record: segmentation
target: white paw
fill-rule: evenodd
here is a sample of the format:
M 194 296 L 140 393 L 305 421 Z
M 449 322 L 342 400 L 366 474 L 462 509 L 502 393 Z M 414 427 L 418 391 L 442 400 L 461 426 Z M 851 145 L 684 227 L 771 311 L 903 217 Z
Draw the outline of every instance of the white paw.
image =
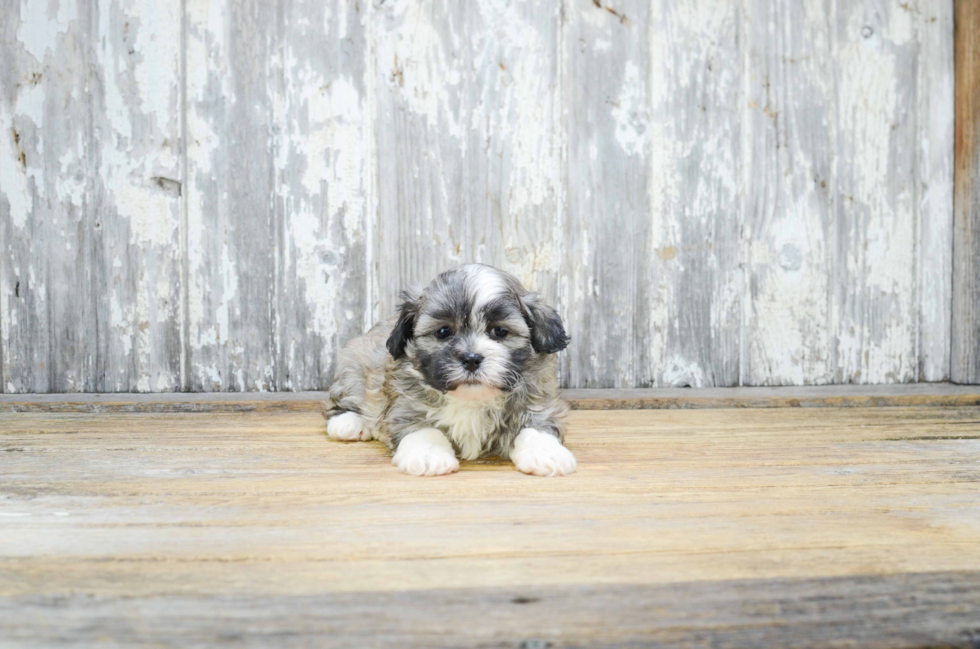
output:
M 418 476 L 428 476 L 443 475 L 455 472 L 459 469 L 459 462 L 449 441 L 442 432 L 434 428 L 427 428 L 412 433 L 401 439 L 396 452 L 392 460 L 392 464 L 397 467 L 400 472 Z
M 345 441 L 366 441 L 371 439 L 370 431 L 364 427 L 362 416 L 354 412 L 344 412 L 329 419 L 327 426 L 328 435 L 333 439 Z
M 577 461 L 571 452 L 553 435 L 530 428 L 524 428 L 515 440 L 513 449 L 509 455 L 517 470 L 532 475 L 551 477 L 569 475 L 577 469 Z

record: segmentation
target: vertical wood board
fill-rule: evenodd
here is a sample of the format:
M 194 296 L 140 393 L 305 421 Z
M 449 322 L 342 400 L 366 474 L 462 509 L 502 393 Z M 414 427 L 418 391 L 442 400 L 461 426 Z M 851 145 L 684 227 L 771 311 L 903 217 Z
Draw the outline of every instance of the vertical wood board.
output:
M 400 289 L 427 283 L 439 272 L 460 263 L 481 262 L 505 268 L 554 304 L 557 298 L 561 246 L 559 225 L 560 163 L 558 45 L 560 15 L 556 8 L 545 11 L 531 3 L 478 1 L 473 3 L 428 5 L 407 1 L 387 2 L 375 8 L 373 43 L 375 62 L 376 111 L 373 131 L 377 147 L 378 207 L 371 272 L 377 285 L 372 312 L 379 318 L 391 313 Z
M 365 330 L 367 303 L 367 247 L 375 180 L 371 144 L 372 126 L 368 40 L 370 1 L 323 3 L 316 0 L 282 0 L 276 50 L 280 53 L 275 64 L 282 79 L 275 95 L 275 157 L 276 189 L 275 204 L 278 244 L 276 279 L 277 328 L 276 335 L 276 390 L 325 389 L 331 384 L 337 352 L 344 343 Z
M 953 292 L 951 369 L 952 381 L 962 383 L 980 383 L 980 7 L 977 2 L 955 0 L 955 55 L 956 77 L 955 166 Z
M 741 26 L 742 2 L 722 0 L 698 6 L 691 3 L 661 0 L 652 4 L 649 20 L 649 75 L 651 111 L 646 127 L 650 129 L 649 174 L 644 183 L 650 202 L 649 217 L 637 213 L 635 235 L 647 235 L 635 250 L 636 280 L 633 356 L 637 359 L 632 386 L 700 387 L 739 384 L 743 284 L 741 237 L 744 217 L 740 201 L 743 179 L 742 99 L 743 73 Z
M 638 259 L 649 239 L 650 197 L 647 186 L 650 176 L 650 52 L 648 45 L 651 6 L 643 2 L 571 2 L 566 3 L 566 30 L 564 35 L 563 90 L 567 155 L 563 171 L 566 197 L 563 225 L 562 314 L 573 339 L 562 365 L 562 385 L 582 387 L 620 387 L 633 385 L 636 372 L 636 306 Z
M 276 175 L 274 151 L 274 105 L 277 89 L 276 66 L 277 5 L 259 0 L 186 0 L 186 140 L 187 311 L 187 373 L 184 387 L 193 391 L 268 390 L 277 387 L 276 346 L 277 308 L 275 298 L 278 248 L 274 201 Z
M 834 382 L 831 296 L 834 292 L 833 249 L 836 221 L 833 216 L 835 165 L 835 84 L 831 2 L 777 3 L 755 1 L 747 3 L 745 19 L 745 96 L 741 99 L 745 123 L 744 172 L 741 179 L 745 213 L 745 272 L 741 384 L 774 385 Z

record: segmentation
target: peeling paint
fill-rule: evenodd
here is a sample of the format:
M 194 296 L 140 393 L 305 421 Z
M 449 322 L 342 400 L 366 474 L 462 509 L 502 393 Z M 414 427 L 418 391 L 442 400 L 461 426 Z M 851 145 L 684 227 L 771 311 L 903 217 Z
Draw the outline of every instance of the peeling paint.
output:
M 575 342 L 562 359 L 563 382 L 578 386 L 763 384 L 940 380 L 949 376 L 952 105 L 951 8 L 869 3 L 619 0 L 553 8 L 490 0 L 459 7 L 400 0 L 372 3 L 296 1 L 283 5 L 201 0 L 172 3 L 106 0 L 88 9 L 71 0 L 22 0 L 10 5 L 10 42 L 0 44 L 8 70 L 0 102 L 0 204 L 6 258 L 0 259 L 0 376 L 4 390 L 251 390 L 323 388 L 328 384 L 338 348 L 373 318 L 391 313 L 398 289 L 460 262 L 481 261 L 502 266 L 557 305 Z

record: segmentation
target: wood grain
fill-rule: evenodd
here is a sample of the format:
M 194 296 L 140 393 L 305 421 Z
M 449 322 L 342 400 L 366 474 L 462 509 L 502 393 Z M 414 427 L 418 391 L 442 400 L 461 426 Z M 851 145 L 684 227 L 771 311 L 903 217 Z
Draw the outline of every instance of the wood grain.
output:
M 574 410 L 744 408 L 897 407 L 924 406 L 980 406 L 980 391 L 974 386 L 916 383 L 899 385 L 718 388 L 684 389 L 678 388 L 644 389 L 563 389 L 562 395 Z M 323 412 L 326 395 L 322 392 L 240 393 L 79 394 L 0 395 L 0 412 L 69 413 L 197 413 L 220 412 Z
M 959 29 L 959 96 L 954 103 L 953 1 L 871 2 L 566 0 L 547 9 L 515 0 L 470 3 L 342 0 L 188 0 L 182 3 L 51 0 L 2 0 L 0 106 L 0 392 L 315 390 L 328 386 L 339 347 L 392 309 L 400 290 L 455 264 L 478 260 L 507 268 L 557 306 L 574 341 L 562 361 L 562 385 L 578 388 L 900 383 L 919 380 L 979 382 L 975 224 L 974 119 L 958 119 L 957 234 L 953 237 L 953 103 L 967 116 L 975 103 L 973 29 Z M 972 2 L 956 3 L 960 24 L 976 20 Z
M 834 409 L 726 410 L 574 412 L 567 438 L 581 465 L 572 477 L 550 480 L 530 478 L 495 460 L 465 463 L 459 474 L 438 480 L 398 475 L 380 445 L 330 442 L 319 413 L 93 414 L 0 414 L 0 444 L 4 467 L 0 492 L 0 630 L 16 642 L 85 643 L 98 628 L 114 643 L 169 639 L 184 646 L 230 634 L 252 643 L 287 632 L 282 642 L 295 645 L 330 629 L 336 643 L 373 634 L 380 646 L 496 646 L 541 637 L 560 646 L 621 646 L 715 639 L 720 646 L 787 646 L 794 634 L 815 646 L 841 646 L 861 640 L 871 646 L 927 646 L 930 639 L 970 647 L 980 575 L 979 408 Z
M 633 387 L 638 357 L 636 320 L 648 314 L 637 312 L 637 292 L 640 255 L 649 254 L 651 201 L 649 193 L 651 132 L 650 53 L 648 49 L 651 3 L 624 0 L 615 2 L 570 2 L 566 8 L 563 64 L 563 103 L 568 109 L 565 118 L 567 161 L 564 168 L 567 206 L 564 219 L 561 313 L 573 340 L 562 362 L 562 385 L 586 388 Z
M 273 644 L 277 646 L 362 647 L 477 647 L 484 648 L 543 647 L 703 647 L 810 647 L 820 649 L 855 646 L 893 649 L 931 647 L 975 649 L 980 576 L 977 572 L 850 577 L 815 580 L 743 580 L 643 586 L 565 586 L 560 588 L 535 586 L 393 592 L 321 594 L 273 597 L 243 594 L 216 600 L 203 597 L 173 595 L 125 601 L 79 595 L 55 598 L 21 598 L 14 606 L 0 599 L 0 616 L 9 647 L 58 647 L 99 642 L 100 646 L 169 645 L 178 637 L 182 647 L 209 647 L 219 644 Z
M 278 13 L 275 4 L 258 1 L 200 0 L 186 2 L 186 248 L 184 252 L 186 305 L 184 389 L 196 391 L 259 390 L 276 388 L 277 314 L 276 292 L 279 231 L 274 204 L 277 175 L 275 165 L 275 112 L 279 78 L 273 71 L 278 59 L 277 40 Z
M 954 113 L 949 107 L 955 104 L 954 78 L 953 6 L 950 2 L 919 3 L 920 13 L 914 14 L 918 44 L 916 78 L 917 118 L 920 146 L 918 163 L 921 213 L 919 217 L 918 263 L 919 355 L 918 381 L 938 381 L 949 380 L 951 373 L 950 363 L 953 277 L 953 188 L 954 148 L 948 144 L 954 140 Z
M 104 1 L 82 7 L 67 3 L 54 13 L 46 2 L 4 3 L 1 43 L 5 65 L 0 77 L 0 149 L 3 153 L 0 193 L 0 228 L 3 253 L 0 257 L 0 389 L 11 392 L 169 390 L 179 386 L 179 249 L 175 241 L 179 220 L 179 107 L 180 7 L 144 2 Z
M 376 7 L 373 20 L 376 108 L 374 133 L 377 149 L 378 201 L 371 272 L 377 288 L 373 298 L 373 313 L 378 320 L 392 313 L 400 290 L 430 281 L 439 272 L 460 263 L 485 262 L 507 269 L 554 304 L 557 300 L 560 252 L 558 220 L 560 149 L 557 47 L 560 15 L 557 6 L 544 10 L 530 3 L 480 1 L 464 5 L 445 3 L 386 2 Z
M 284 0 L 280 3 L 280 24 L 276 38 L 280 59 L 274 63 L 275 72 L 282 75 L 281 86 L 275 93 L 275 204 L 278 244 L 275 293 L 276 313 L 276 390 L 327 389 L 332 381 L 337 352 L 345 342 L 362 333 L 369 322 L 367 285 L 368 279 L 368 230 L 374 192 L 373 151 L 369 145 L 373 120 L 368 88 L 373 81 L 368 45 L 371 3 L 351 2 L 324 3 L 318 0 Z
M 831 27 L 834 8 L 827 3 L 772 3 L 761 1 L 747 3 L 745 16 L 747 72 L 745 105 L 746 143 L 744 175 L 746 284 L 743 297 L 742 385 L 818 384 L 835 382 L 833 308 L 835 219 L 833 215 L 836 144 L 834 135 L 835 57 Z
M 642 125 L 650 131 L 648 190 L 651 203 L 649 216 L 637 215 L 634 237 L 646 237 L 637 244 L 633 355 L 637 360 L 633 378 L 617 387 L 700 387 L 740 385 L 741 339 L 741 315 L 743 296 L 742 244 L 744 213 L 739 197 L 746 186 L 741 176 L 743 151 L 741 96 L 746 70 L 740 36 L 742 2 L 726 0 L 696 7 L 688 3 L 664 0 L 651 5 L 648 36 L 640 41 L 648 43 L 651 115 Z
M 957 0 L 955 4 L 955 49 L 956 91 L 954 233 L 952 332 L 952 380 L 961 383 L 980 383 L 980 36 L 980 8 L 975 1 Z

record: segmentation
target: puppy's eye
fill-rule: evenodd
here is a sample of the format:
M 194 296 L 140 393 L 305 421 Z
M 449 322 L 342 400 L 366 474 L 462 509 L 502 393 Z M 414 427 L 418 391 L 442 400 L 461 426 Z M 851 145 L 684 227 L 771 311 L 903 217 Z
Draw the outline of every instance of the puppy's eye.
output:
M 453 332 L 451 328 L 447 326 L 443 326 L 434 333 L 435 337 L 441 340 L 447 339 L 452 336 Z
M 488 332 L 491 338 L 498 340 L 505 338 L 509 333 L 504 327 L 496 326 L 491 328 Z

